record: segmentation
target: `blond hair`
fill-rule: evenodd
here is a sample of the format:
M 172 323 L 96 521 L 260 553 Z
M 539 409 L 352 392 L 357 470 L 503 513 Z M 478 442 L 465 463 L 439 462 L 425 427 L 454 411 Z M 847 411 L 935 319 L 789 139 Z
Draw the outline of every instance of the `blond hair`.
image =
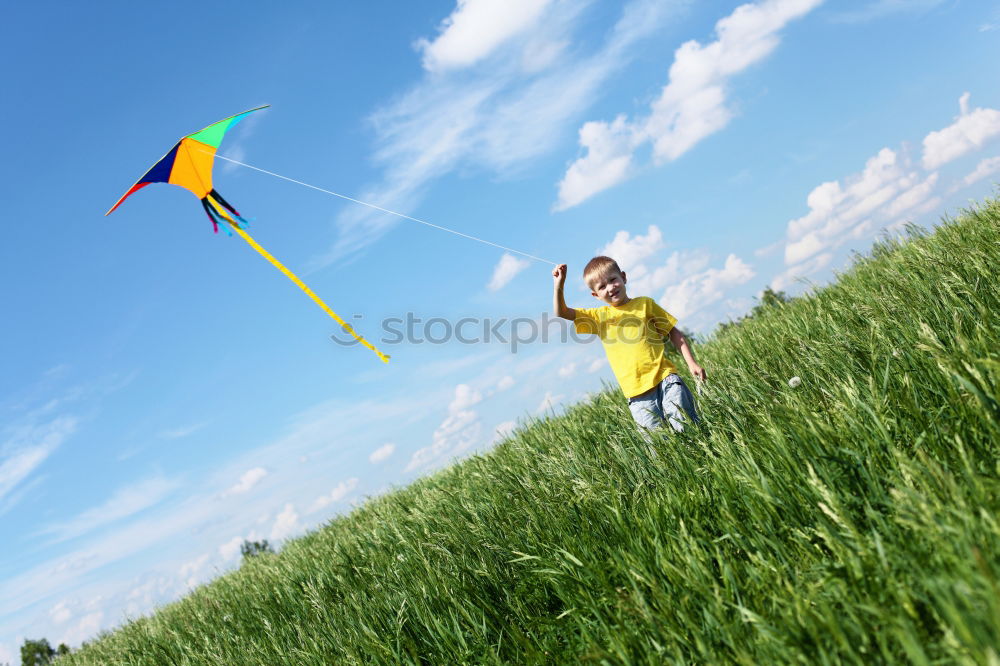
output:
M 586 284 L 592 288 L 592 283 L 594 280 L 607 275 L 613 271 L 621 274 L 622 272 L 616 261 L 606 256 L 596 256 L 591 259 L 584 268 L 583 277 Z

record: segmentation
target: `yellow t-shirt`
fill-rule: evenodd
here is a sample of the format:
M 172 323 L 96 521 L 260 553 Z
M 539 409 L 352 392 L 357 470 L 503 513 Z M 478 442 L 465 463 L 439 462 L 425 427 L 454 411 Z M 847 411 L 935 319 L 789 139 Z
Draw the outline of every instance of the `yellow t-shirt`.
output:
M 611 367 L 626 397 L 634 397 L 653 388 L 668 375 L 678 371 L 665 355 L 664 340 L 676 323 L 676 319 L 648 297 L 638 297 L 630 300 L 622 307 L 606 306 L 591 309 L 577 308 L 574 324 L 577 333 L 599 335 L 601 339 Z

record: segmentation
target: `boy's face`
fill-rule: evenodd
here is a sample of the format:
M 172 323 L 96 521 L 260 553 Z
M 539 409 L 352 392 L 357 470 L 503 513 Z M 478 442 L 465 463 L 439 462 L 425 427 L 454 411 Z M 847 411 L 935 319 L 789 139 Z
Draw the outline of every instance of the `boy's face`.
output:
M 625 285 L 627 281 L 625 273 L 612 270 L 607 273 L 593 279 L 590 285 L 594 297 L 610 305 L 616 306 L 624 304 L 629 300 L 626 294 L 626 290 Z

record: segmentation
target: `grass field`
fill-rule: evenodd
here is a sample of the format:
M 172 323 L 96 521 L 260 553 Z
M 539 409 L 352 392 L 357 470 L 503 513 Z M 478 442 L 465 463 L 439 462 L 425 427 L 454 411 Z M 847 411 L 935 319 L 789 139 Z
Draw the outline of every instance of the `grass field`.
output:
M 698 404 L 706 425 L 656 442 L 653 453 L 634 430 L 624 400 L 614 389 L 557 417 L 525 425 L 496 448 L 371 502 L 286 546 L 279 555 L 263 555 L 144 619 L 103 636 L 60 662 L 73 664 L 580 663 L 1000 663 L 1000 395 L 1000 201 L 987 201 L 926 235 L 912 231 L 905 242 L 881 243 L 830 286 L 744 321 L 695 349 L 711 378 Z

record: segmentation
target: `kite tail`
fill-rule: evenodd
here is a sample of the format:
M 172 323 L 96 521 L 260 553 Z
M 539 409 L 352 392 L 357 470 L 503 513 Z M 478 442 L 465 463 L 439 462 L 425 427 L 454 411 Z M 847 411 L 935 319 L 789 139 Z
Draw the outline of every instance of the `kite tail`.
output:
M 246 226 L 248 223 L 247 219 L 241 216 L 239 212 L 220 195 L 215 189 L 210 190 L 208 197 L 209 196 L 213 198 Z
M 213 226 L 214 233 L 218 234 L 218 225 L 220 220 L 206 198 L 200 199 L 204 209 Z
M 206 197 L 220 215 L 234 225 L 245 227 L 249 225 L 248 220 L 241 216 L 238 211 L 221 196 L 216 190 L 212 189 L 206 196 Z
M 269 253 L 244 231 L 247 221 L 227 202 L 213 189 L 201 201 L 203 206 L 211 221 L 216 232 L 220 223 L 230 236 L 229 227 L 233 229 L 252 247 L 294 283 L 305 293 L 348 333 L 353 336 L 356 340 L 376 354 L 382 361 L 388 363 L 390 357 L 383 353 L 359 334 L 338 315 L 293 273 Z
M 348 333 L 364 346 L 376 354 L 383 362 L 388 363 L 390 357 L 382 352 L 358 333 L 338 315 L 317 295 L 293 273 L 262 247 L 245 231 L 239 225 L 233 224 L 233 229 L 252 247 L 305 293 Z
M 216 233 L 218 232 L 218 225 L 222 225 L 228 235 L 232 235 L 228 227 L 239 228 L 241 224 L 246 222 L 243 218 L 238 215 L 230 213 L 227 208 L 223 207 L 210 193 L 200 200 L 213 223 L 213 227 Z

